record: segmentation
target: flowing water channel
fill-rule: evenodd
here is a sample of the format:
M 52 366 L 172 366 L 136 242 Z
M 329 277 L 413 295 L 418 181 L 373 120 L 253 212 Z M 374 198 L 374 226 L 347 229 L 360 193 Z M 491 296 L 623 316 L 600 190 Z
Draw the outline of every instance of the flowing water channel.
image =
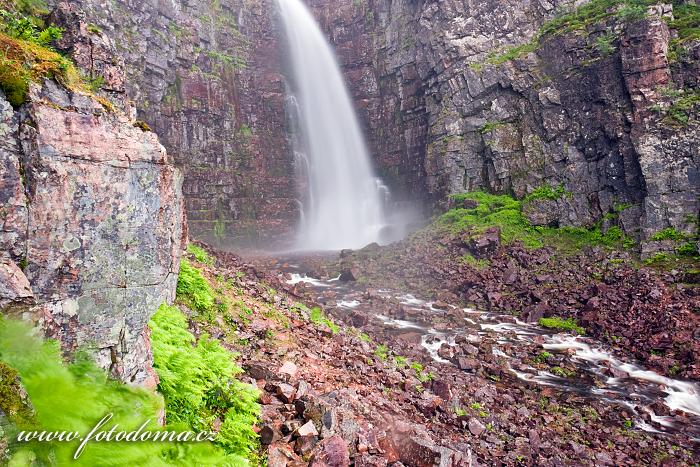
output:
M 595 398 L 614 404 L 619 404 L 635 414 L 634 426 L 645 431 L 665 433 L 682 432 L 695 442 L 700 442 L 700 384 L 669 378 L 647 369 L 636 363 L 615 355 L 600 342 L 588 337 L 554 332 L 534 324 L 523 322 L 510 315 L 497 314 L 463 307 L 463 321 L 449 330 L 439 330 L 432 326 L 430 317 L 444 314 L 446 310 L 436 308 L 432 302 L 426 301 L 407 293 L 388 290 L 375 291 L 383 297 L 397 300 L 402 306 L 414 311 L 415 320 L 398 319 L 380 314 L 374 314 L 387 328 L 413 331 L 421 334 L 421 344 L 437 363 L 452 364 L 438 354 L 440 347 L 458 345 L 457 340 L 477 340 L 491 336 L 496 343 L 493 348 L 493 355 L 504 360 L 511 374 L 522 380 L 580 394 L 588 398 Z M 365 294 L 350 283 L 341 283 L 339 279 L 321 280 L 295 272 L 294 265 L 284 275 L 287 284 L 304 283 L 320 295 L 331 290 L 336 293 L 335 305 L 340 312 L 365 307 L 371 312 L 371 306 L 365 300 Z M 516 350 L 524 345 L 537 345 L 545 352 L 565 354 L 577 369 L 574 375 L 561 376 L 537 368 L 514 356 Z M 447 305 L 454 310 L 457 306 Z

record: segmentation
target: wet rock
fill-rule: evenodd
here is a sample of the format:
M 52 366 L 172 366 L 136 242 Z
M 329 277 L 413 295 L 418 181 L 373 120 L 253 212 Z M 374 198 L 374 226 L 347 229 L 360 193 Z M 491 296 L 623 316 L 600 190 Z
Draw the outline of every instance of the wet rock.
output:
M 412 332 L 405 332 L 400 334 L 396 336 L 396 340 L 404 343 L 415 344 L 420 344 L 422 340 L 422 334 L 418 332 L 410 331 Z
M 479 360 L 473 358 L 459 357 L 457 360 L 458 367 L 462 370 L 473 371 L 479 368 L 480 364 Z
M 454 356 L 454 351 L 453 347 L 446 343 L 443 343 L 440 347 L 437 352 L 440 357 L 444 359 L 451 360 Z
M 339 280 L 342 282 L 353 282 L 358 280 L 360 276 L 360 272 L 359 268 L 355 267 L 351 267 L 343 270 L 340 275 Z

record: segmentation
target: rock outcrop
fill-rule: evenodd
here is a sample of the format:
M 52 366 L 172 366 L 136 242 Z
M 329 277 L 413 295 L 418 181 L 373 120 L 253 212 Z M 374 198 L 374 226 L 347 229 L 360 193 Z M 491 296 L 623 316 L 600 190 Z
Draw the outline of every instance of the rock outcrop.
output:
M 173 301 L 183 239 L 184 215 L 180 172 L 171 165 L 167 154 L 155 135 L 136 126 L 133 120 L 86 95 L 69 91 L 52 81 L 45 81 L 43 85 L 31 84 L 29 101 L 16 112 L 0 94 L 2 145 L 0 152 L 0 193 L 3 209 L 0 219 L 0 305 L 5 313 L 21 314 L 38 322 L 50 337 L 58 339 L 64 352 L 71 353 L 79 349 L 90 351 L 100 365 L 122 380 L 138 384 L 154 385 L 146 323 L 162 302 Z
M 122 0 L 107 3 L 93 0 L 53 3 L 52 21 L 66 29 L 61 46 L 93 77 L 103 79 L 102 91 L 117 104 L 136 109 L 137 116 L 155 131 L 183 174 L 189 229 L 192 236 L 220 246 L 236 245 L 267 246 L 289 239 L 299 216 L 298 192 L 295 184 L 292 152 L 287 140 L 285 105 L 285 83 L 280 70 L 280 33 L 274 19 L 275 7 L 270 0 L 199 2 L 185 1 L 135 3 Z M 117 58 L 105 58 L 105 46 L 111 43 L 117 48 Z M 123 72 L 113 65 L 112 60 L 124 64 Z M 134 102 L 124 100 L 125 92 Z
M 613 217 L 626 232 L 644 241 L 666 227 L 694 236 L 698 211 L 698 133 L 696 124 L 685 125 L 664 115 L 675 93 L 697 94 L 697 41 L 685 44 L 686 53 L 674 62 L 669 61 L 669 41 L 675 34 L 666 23 L 673 17 L 673 5 L 657 5 L 637 16 L 617 14 L 613 8 L 606 19 L 556 34 L 542 34 L 541 26 L 561 13 L 574 8 L 574 2 L 540 2 L 439 0 L 434 2 L 392 1 L 311 0 L 313 9 L 335 46 L 368 133 L 370 146 L 385 177 L 394 180 L 393 187 L 406 183 L 403 195 L 441 202 L 451 193 L 483 189 L 522 197 L 543 186 L 562 187 L 562 195 L 549 206 L 547 224 L 590 226 Z M 652 252 L 659 245 L 648 244 L 644 252 Z

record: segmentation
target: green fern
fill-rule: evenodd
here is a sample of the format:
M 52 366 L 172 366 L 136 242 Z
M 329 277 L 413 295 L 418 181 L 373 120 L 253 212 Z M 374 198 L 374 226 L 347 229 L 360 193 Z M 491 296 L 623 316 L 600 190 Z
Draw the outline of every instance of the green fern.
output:
M 68 365 L 63 364 L 58 344 L 54 341 L 43 342 L 25 322 L 2 319 L 0 323 L 0 360 L 16 371 L 29 397 L 34 413 L 32 417 L 17 417 L 8 414 L 15 425 L 5 429 L 9 439 L 14 439 L 19 430 L 77 431 L 84 436 L 108 413 L 114 413 L 105 430 L 118 423 L 118 431 L 131 431 L 150 421 L 145 429 L 151 431 L 163 430 L 156 421 L 163 404 L 162 398 L 147 390 L 124 385 L 110 378 L 83 355 L 77 357 L 76 362 Z M 72 457 L 81 441 L 69 442 L 16 443 L 10 445 L 9 465 L 140 466 L 170 466 L 207 465 L 240 466 L 242 458 L 226 454 L 211 443 L 90 442 L 76 461 Z M 188 427 L 172 425 L 165 428 L 170 431 L 186 431 Z
M 200 312 L 207 313 L 211 311 L 215 304 L 215 300 L 213 292 L 209 284 L 199 270 L 195 267 L 191 265 L 189 261 L 183 258 L 181 262 L 176 291 L 178 300 L 182 301 L 186 305 Z
M 257 460 L 258 437 L 253 428 L 259 417 L 258 391 L 251 386 L 242 383 L 234 378 L 243 371 L 233 362 L 234 355 L 204 333 L 198 340 L 187 330 L 187 318 L 174 306 L 162 305 L 150 321 L 154 366 L 160 378 L 159 391 L 164 395 L 168 421 L 183 422 L 195 429 L 207 429 L 216 418 L 223 419 L 216 441 L 227 453 Z

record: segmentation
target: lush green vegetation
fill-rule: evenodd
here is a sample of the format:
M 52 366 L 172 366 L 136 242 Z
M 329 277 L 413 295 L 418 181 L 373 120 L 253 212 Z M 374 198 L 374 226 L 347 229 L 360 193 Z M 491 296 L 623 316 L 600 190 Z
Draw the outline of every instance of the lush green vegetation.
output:
M 0 10 L 0 85 L 10 103 L 15 106 L 22 104 L 26 99 L 30 82 L 44 78 L 53 78 L 69 88 L 73 89 L 83 86 L 80 75 L 70 61 L 49 48 L 50 44 L 61 37 L 62 31 L 58 28 L 51 26 L 44 28 L 40 20 L 17 13 L 4 10 Z
M 700 39 L 700 5 L 689 3 L 683 3 L 678 0 L 673 1 L 674 9 L 674 17 L 673 21 L 669 21 L 669 26 L 673 29 L 677 31 L 677 37 L 671 39 L 669 46 L 669 60 L 674 61 L 678 60 L 684 56 L 686 52 L 684 46 L 688 42 Z
M 667 90 L 662 91 L 670 99 L 670 103 L 666 109 L 658 105 L 654 106 L 652 109 L 664 115 L 663 122 L 671 126 L 679 126 L 683 127 L 689 124 L 692 113 L 698 108 L 700 108 L 700 90 Z
M 580 335 L 584 334 L 585 332 L 584 328 L 577 323 L 575 319 L 571 318 L 550 317 L 548 318 L 541 318 L 538 322 L 539 325 L 546 328 L 561 331 L 570 331 Z
M 460 257 L 460 261 L 478 270 L 486 269 L 490 264 L 490 260 L 484 258 L 478 259 L 472 255 L 467 253 Z
M 313 323 L 318 326 L 324 325 L 331 330 L 333 334 L 339 333 L 339 327 L 332 320 L 327 317 L 319 307 L 313 307 L 309 312 L 309 320 Z
M 193 255 L 196 260 L 201 263 L 207 265 L 212 266 L 214 263 L 214 259 L 202 248 L 194 244 L 190 243 L 187 248 L 187 252 Z
M 552 354 L 546 351 L 541 351 L 533 360 L 533 362 L 536 363 L 540 364 L 545 362 L 550 358 L 552 357 Z
M 570 193 L 565 190 L 563 183 L 554 188 L 549 185 L 545 184 L 536 189 L 525 197 L 522 201 L 531 201 L 541 199 L 555 200 L 559 199 L 563 196 L 570 196 Z
M 682 233 L 677 231 L 675 228 L 669 227 L 658 232 L 651 237 L 651 241 L 661 241 L 665 240 L 682 241 L 686 239 L 686 235 Z
M 158 389 L 165 398 L 168 422 L 181 422 L 196 430 L 207 430 L 216 419 L 223 420 L 216 442 L 229 454 L 255 460 L 258 446 L 258 438 L 253 427 L 258 420 L 260 408 L 257 402 L 258 394 L 257 389 L 242 383 L 235 378 L 242 370 L 234 363 L 232 354 L 204 333 L 197 339 L 188 330 L 187 318 L 177 307 L 162 305 L 149 323 L 154 359 L 154 366 L 160 378 Z
M 568 251 L 579 250 L 585 246 L 602 246 L 612 248 L 622 248 L 632 246 L 632 241 L 624 235 L 619 227 L 611 227 L 604 233 L 598 228 L 589 229 L 573 227 L 565 227 L 557 228 L 532 226 L 523 215 L 522 202 L 507 195 L 494 195 L 482 192 L 472 192 L 452 196 L 456 201 L 475 200 L 479 204 L 473 208 L 458 208 L 450 210 L 439 218 L 437 223 L 456 233 L 467 232 L 478 234 L 490 227 L 500 227 L 501 239 L 506 244 L 519 241 L 527 248 L 538 248 L 549 245 Z M 560 188 L 554 189 L 544 190 L 536 196 L 551 196 L 558 196 Z
M 184 257 L 181 262 L 176 291 L 178 300 L 189 307 L 204 314 L 210 313 L 213 309 L 215 304 L 214 292 L 200 271 L 187 260 Z
M 114 424 L 118 424 L 117 431 L 134 431 L 148 420 L 145 430 L 156 433 L 165 429 L 157 424 L 158 414 L 163 405 L 162 399 L 150 391 L 128 386 L 111 379 L 85 356 L 77 356 L 75 363 L 63 364 L 58 344 L 53 341 L 42 342 L 26 323 L 3 319 L 0 323 L 0 359 L 2 363 L 0 394 L 3 400 L 0 404 L 14 426 L 5 428 L 6 435 L 13 437 L 22 430 L 76 431 L 85 436 L 107 414 L 113 413 L 113 417 L 102 429 L 107 432 Z M 89 442 L 77 460 L 73 460 L 73 456 L 80 443 L 79 438 L 69 442 L 33 442 L 11 446 L 9 466 L 36 465 L 117 466 L 129 465 L 160 466 L 216 465 L 229 466 L 241 465 L 240 458 L 226 455 L 222 450 L 207 442 L 184 443 L 136 442 Z M 23 407 L 17 397 L 16 374 L 20 378 L 34 410 L 33 415 Z M 169 425 L 166 430 L 186 431 L 187 427 L 180 425 Z

